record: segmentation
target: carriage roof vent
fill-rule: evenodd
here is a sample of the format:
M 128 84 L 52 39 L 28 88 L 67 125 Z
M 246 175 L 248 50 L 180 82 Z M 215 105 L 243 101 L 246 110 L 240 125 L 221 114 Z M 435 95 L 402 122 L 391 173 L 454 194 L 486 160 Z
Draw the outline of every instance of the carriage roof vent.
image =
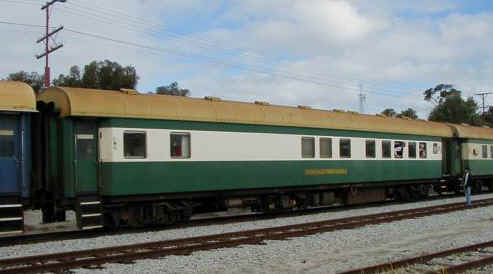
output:
M 129 89 L 121 88 L 120 91 L 121 92 L 125 94 L 132 95 L 136 95 L 140 93 L 138 91 L 133 89 Z
M 297 107 L 300 109 L 308 109 L 306 110 L 311 109 L 312 109 L 312 107 L 304 105 L 298 105 Z
M 487 125 L 484 125 L 481 127 L 486 128 L 491 128 L 491 127 Z
M 270 103 L 263 101 L 255 101 L 254 104 L 261 105 L 269 106 L 270 104 Z
M 462 126 L 471 126 L 469 124 L 465 123 L 461 123 Z
M 217 97 L 209 96 L 205 96 L 204 99 L 210 101 L 221 101 L 221 98 Z
M 344 113 L 346 111 L 339 109 L 334 109 L 331 111 L 336 112 Z

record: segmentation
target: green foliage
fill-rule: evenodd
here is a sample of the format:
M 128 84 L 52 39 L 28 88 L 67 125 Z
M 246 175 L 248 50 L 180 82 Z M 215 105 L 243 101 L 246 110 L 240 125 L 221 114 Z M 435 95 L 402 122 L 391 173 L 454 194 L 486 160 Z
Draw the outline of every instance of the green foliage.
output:
M 44 85 L 44 75 L 41 75 L 36 72 L 32 72 L 30 73 L 22 71 L 17 72 L 9 74 L 6 80 L 17 81 L 23 82 L 29 84 L 37 93 Z
M 388 108 L 384 110 L 381 113 L 381 114 L 386 116 L 389 117 L 395 117 L 397 115 L 396 111 L 392 108 Z
M 386 116 L 389 117 L 406 118 L 416 120 L 414 119 L 419 119 L 415 110 L 411 108 L 409 108 L 406 110 L 400 111 L 402 112 L 398 114 L 393 108 L 387 108 L 381 112 L 381 114 Z
M 80 72 L 80 68 L 77 66 L 72 66 L 70 69 L 70 74 L 66 76 L 64 74 L 60 74 L 58 78 L 53 81 L 53 84 L 56 86 L 77 87 L 82 87 L 82 84 Z
M 457 124 L 466 123 L 472 125 L 481 125 L 480 117 L 477 113 L 478 108 L 477 104 L 471 96 L 467 100 L 463 100 L 460 95 L 460 90 L 458 94 L 452 94 L 447 96 L 441 100 L 442 102 L 435 107 L 429 115 L 428 120 L 433 121 L 456 123 Z
M 406 110 L 401 111 L 401 113 L 396 116 L 399 118 L 406 118 L 414 120 L 418 119 L 418 116 L 415 110 L 411 108 L 409 108 Z
M 485 125 L 487 125 L 491 127 L 493 127 L 493 106 L 490 106 L 486 112 L 482 115 L 481 116 L 482 119 Z
M 436 87 L 428 89 L 424 91 L 424 99 L 427 101 L 431 101 L 438 105 L 439 104 L 443 103 L 444 100 L 449 96 L 457 95 L 460 96 L 461 92 L 453 87 L 453 85 L 447 84 L 440 84 L 436 86 Z
M 174 82 L 167 86 L 161 86 L 155 89 L 157 94 L 165 95 L 184 96 L 189 96 L 190 94 L 190 90 L 180 88 L 177 82 Z
M 70 68 L 70 74 L 66 76 L 62 74 L 53 82 L 57 86 L 78 87 L 87 88 L 113 90 L 118 90 L 122 88 L 135 89 L 139 78 L 134 67 L 130 66 L 123 67 L 119 63 L 108 60 L 103 61 L 94 61 L 89 64 L 84 66 L 84 71 L 82 77 L 80 74 L 80 69 L 77 65 Z

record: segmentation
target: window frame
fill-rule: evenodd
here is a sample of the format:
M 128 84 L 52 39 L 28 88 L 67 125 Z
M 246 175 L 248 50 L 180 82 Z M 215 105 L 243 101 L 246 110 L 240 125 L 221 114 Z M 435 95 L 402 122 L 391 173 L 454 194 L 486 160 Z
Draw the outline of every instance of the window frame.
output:
M 392 141 L 388 140 L 382 140 L 381 143 L 382 160 L 383 159 L 391 159 L 392 157 Z M 384 148 L 388 143 L 388 156 L 386 156 Z
M 301 157 L 304 159 L 314 159 L 316 154 L 315 149 L 316 144 L 315 143 L 315 137 L 313 137 L 303 136 L 301 139 Z M 305 156 L 304 151 L 304 140 L 311 140 L 312 142 L 311 147 L 312 145 L 312 152 L 311 156 Z
M 428 151 L 427 142 L 418 142 L 418 149 L 419 159 L 428 159 L 428 154 L 429 156 Z M 424 144 L 425 157 L 422 157 L 422 156 L 419 150 L 419 146 L 422 144 Z
M 493 159 L 493 145 L 488 146 L 490 147 L 490 159 Z
M 488 147 L 485 143 L 484 145 L 481 145 L 481 159 L 487 159 L 488 157 Z
M 409 141 L 407 145 L 408 145 L 408 158 L 411 159 L 417 159 L 417 142 L 415 141 Z M 411 150 L 411 143 L 414 148 L 415 149 Z M 412 150 L 413 154 L 411 156 L 411 152 Z
M 190 132 L 170 132 L 169 136 L 170 144 L 170 154 L 169 154 L 171 159 L 191 159 L 191 153 L 192 155 L 191 146 L 191 136 Z M 174 156 L 172 155 L 173 149 L 172 137 L 173 135 L 184 136 L 188 136 L 188 152 L 189 152 L 187 156 L 183 156 L 183 148 L 182 151 L 182 156 Z
M 393 144 L 393 158 L 396 159 L 404 159 L 404 151 L 406 144 L 406 142 L 402 141 L 394 141 L 392 142 Z M 397 144 L 401 144 L 402 148 L 400 153 L 401 153 L 400 157 L 396 157 L 396 151 L 397 153 L 396 146 Z
M 339 141 L 339 157 L 345 159 L 350 159 L 351 157 L 352 151 L 351 147 L 351 143 L 352 143 L 350 138 L 340 138 Z M 342 155 L 342 146 L 343 141 L 348 141 L 349 143 L 349 155 Z
M 331 159 L 333 156 L 333 146 L 332 148 L 333 142 L 333 138 L 329 137 L 320 137 L 319 140 L 319 154 L 320 158 L 327 159 Z M 328 141 L 329 154 L 327 155 L 322 155 L 322 145 L 323 141 Z
M 123 153 L 124 159 L 147 159 L 148 157 L 148 152 L 147 131 L 131 130 L 124 130 L 123 133 Z M 126 152 L 125 147 L 126 149 L 125 142 L 125 134 L 143 134 L 144 136 L 144 156 L 127 156 L 125 152 Z
M 365 157 L 368 159 L 376 159 L 376 140 L 374 139 L 366 139 L 365 142 Z M 369 157 L 368 150 L 368 145 L 372 143 L 373 145 L 373 155 L 370 155 Z

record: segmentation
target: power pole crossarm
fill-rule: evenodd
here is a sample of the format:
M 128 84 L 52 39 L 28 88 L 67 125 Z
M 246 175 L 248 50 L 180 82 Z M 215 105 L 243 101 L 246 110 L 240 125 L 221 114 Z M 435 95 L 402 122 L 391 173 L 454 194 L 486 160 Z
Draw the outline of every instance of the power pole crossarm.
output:
M 46 29 L 45 36 L 37 40 L 37 44 L 43 41 L 45 42 L 45 52 L 35 57 L 38 59 L 45 57 L 45 86 L 46 88 L 50 86 L 50 75 L 49 58 L 49 54 L 63 47 L 63 44 L 52 47 L 49 46 L 49 38 L 60 31 L 63 30 L 63 26 L 62 26 L 51 32 L 49 32 L 49 23 L 50 15 L 49 10 L 50 6 L 58 2 L 66 2 L 66 0 L 52 0 L 41 7 L 41 10 L 46 10 Z
M 481 92 L 474 95 L 481 96 L 482 98 L 482 114 L 483 116 L 486 110 L 485 101 L 486 96 L 490 94 L 492 94 L 492 92 Z

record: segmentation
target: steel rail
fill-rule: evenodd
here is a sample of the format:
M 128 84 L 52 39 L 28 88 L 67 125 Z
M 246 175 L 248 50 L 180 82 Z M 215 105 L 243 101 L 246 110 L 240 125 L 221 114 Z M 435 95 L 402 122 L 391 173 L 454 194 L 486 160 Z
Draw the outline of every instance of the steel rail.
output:
M 438 252 L 405 259 L 390 262 L 362 268 L 347 271 L 338 273 L 339 274 L 368 274 L 394 271 L 399 268 L 402 268 L 413 265 L 426 263 L 434 259 L 446 257 L 451 255 L 463 253 L 489 247 L 493 247 L 493 241 L 490 241 L 481 243 L 447 250 Z M 466 270 L 483 265 L 493 263 L 493 256 L 457 265 L 453 265 L 435 270 L 423 272 L 427 274 L 446 273 L 448 274 L 453 273 L 461 273 Z
M 307 223 L 237 232 L 188 238 L 104 248 L 25 257 L 0 260 L 0 273 L 34 273 L 48 271 L 63 271 L 74 268 L 99 266 L 105 263 L 132 262 L 137 259 L 162 257 L 169 255 L 181 255 L 190 254 L 194 251 L 233 247 L 245 244 L 260 244 L 267 240 L 279 240 L 316 234 L 330 231 L 360 227 L 371 224 L 380 224 L 400 220 L 446 213 L 466 209 L 463 203 L 455 203 L 453 204 L 436 206 L 369 215 Z M 493 199 L 475 201 L 472 207 L 480 207 L 493 205 Z

